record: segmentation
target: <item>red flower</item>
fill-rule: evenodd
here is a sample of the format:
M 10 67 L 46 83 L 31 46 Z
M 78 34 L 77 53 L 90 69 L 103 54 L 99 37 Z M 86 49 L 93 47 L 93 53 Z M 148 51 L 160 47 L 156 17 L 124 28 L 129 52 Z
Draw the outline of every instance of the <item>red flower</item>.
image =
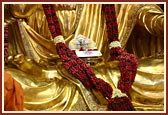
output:
M 135 110 L 130 100 L 126 97 L 123 97 L 119 98 L 114 98 L 109 101 L 108 108 L 109 110 L 118 111 L 122 110 L 123 111 L 130 111 Z

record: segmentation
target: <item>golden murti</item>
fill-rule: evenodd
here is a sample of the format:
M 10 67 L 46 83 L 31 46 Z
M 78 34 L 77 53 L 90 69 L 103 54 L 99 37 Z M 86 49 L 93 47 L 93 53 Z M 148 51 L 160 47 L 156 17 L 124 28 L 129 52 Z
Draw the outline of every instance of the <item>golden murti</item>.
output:
M 5 27 L 8 27 L 9 31 L 8 38 L 8 56 L 5 60 L 5 71 L 21 84 L 24 90 L 24 110 L 27 111 L 90 111 L 105 111 L 107 108 L 107 102 L 100 94 L 92 90 L 87 89 L 76 79 L 65 70 L 56 52 L 55 48 L 44 12 L 41 4 L 12 4 L 10 5 L 5 5 L 5 17 Z M 119 33 L 119 38 L 123 49 L 128 52 L 135 54 L 138 60 L 138 68 L 136 78 L 129 95 L 136 110 L 151 111 L 164 110 L 164 13 L 158 5 L 152 4 L 116 4 L 116 9 Z M 95 63 L 90 63 L 91 68 L 93 69 L 97 77 L 102 79 L 109 83 L 112 87 L 116 87 L 120 74 L 117 61 L 109 61 L 110 56 L 109 54 L 108 41 L 106 37 L 106 26 L 102 12 L 102 4 L 57 4 L 55 5 L 57 16 L 59 17 L 61 28 L 66 44 L 68 44 L 80 34 L 85 36 L 95 42 L 98 50 L 102 53 L 102 57 L 92 60 Z M 12 15 L 8 15 L 10 11 Z M 89 58 L 85 60 L 89 62 Z

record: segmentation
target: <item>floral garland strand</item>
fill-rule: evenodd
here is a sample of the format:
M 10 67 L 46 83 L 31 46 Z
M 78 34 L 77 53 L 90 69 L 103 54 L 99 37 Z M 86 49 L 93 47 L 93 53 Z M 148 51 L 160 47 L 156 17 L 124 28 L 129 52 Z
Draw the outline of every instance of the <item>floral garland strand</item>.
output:
M 8 30 L 9 32 L 8 26 L 5 26 L 4 29 L 4 58 L 7 58 L 9 56 L 8 51 Z
M 55 10 L 53 5 L 51 4 L 42 4 L 44 11 L 45 14 L 47 18 L 47 20 L 51 34 L 54 39 L 56 36 L 62 35 L 62 34 L 59 23 L 58 18 L 55 14 Z
M 55 10 L 53 6 L 54 5 L 48 4 L 43 4 L 43 8 L 46 15 L 46 16 L 48 22 L 49 28 L 51 32 L 52 36 L 55 40 L 55 41 L 59 41 L 54 44 L 56 44 L 56 48 L 57 52 L 59 55 L 62 61 L 64 66 L 72 75 L 78 79 L 83 83 L 85 87 L 90 88 L 90 89 L 93 88 L 96 90 L 101 92 L 105 98 L 110 99 L 112 94 L 112 89 L 110 85 L 103 80 L 96 77 L 93 71 L 85 62 L 85 61 L 78 57 L 77 56 L 74 51 L 70 50 L 66 44 L 62 42 L 58 42 L 60 41 L 56 39 L 61 39 L 61 36 L 59 36 L 61 32 L 57 33 L 55 33 L 56 28 L 59 30 L 58 28 L 61 28 L 58 26 L 60 26 L 58 22 L 59 22 L 57 17 L 56 17 Z M 54 16 L 55 18 L 53 18 Z
M 105 97 L 109 99 L 111 98 L 112 94 L 112 89 L 110 85 L 103 80 L 96 77 L 93 71 L 85 62 L 86 61 L 84 61 L 78 57 L 77 56 L 73 51 L 68 48 L 68 46 L 62 43 L 58 43 L 57 46 L 57 53 L 59 54 L 64 66 L 72 75 L 80 80 L 84 85 L 86 87 L 90 89 L 93 88 L 98 91 L 100 91 L 103 95 Z M 66 52 L 67 54 L 64 53 Z
M 83 60 L 76 56 L 76 54 L 71 50 L 68 47 L 64 42 L 63 40 L 60 40 L 61 38 L 59 31 L 58 30 L 58 34 L 55 34 L 54 30 L 56 30 L 60 28 L 59 26 L 58 19 L 56 16 L 54 8 L 52 5 L 43 5 L 43 6 L 46 16 L 48 22 L 50 30 L 55 42 L 57 51 L 60 56 L 61 59 L 65 68 L 75 77 L 81 81 L 87 88 L 93 88 L 101 92 L 106 99 L 108 99 L 109 103 L 108 108 L 110 110 L 132 110 L 133 107 L 127 97 L 123 97 L 123 94 L 117 90 L 114 92 L 110 85 L 103 80 L 96 77 L 93 71 Z M 124 104 L 122 103 L 126 103 L 129 105 L 120 107 L 119 108 L 118 104 Z M 113 96 L 115 97 L 112 97 L 112 90 L 113 92 Z M 54 24 L 56 24 L 55 28 L 54 29 Z M 115 93 L 116 92 L 118 93 Z M 118 98 L 119 97 L 121 98 Z
M 103 10 L 105 14 L 106 21 L 107 35 L 109 39 L 110 47 L 110 53 L 112 60 L 119 60 L 119 68 L 121 75 L 118 84 L 117 88 L 121 90 L 122 94 L 123 93 L 129 94 L 128 93 L 134 81 L 136 75 L 137 67 L 137 61 L 135 55 L 127 53 L 122 50 L 121 45 L 118 39 L 118 29 L 117 20 L 115 12 L 115 8 L 114 4 L 104 4 L 103 6 Z M 134 108 L 130 100 L 125 96 L 126 97 L 118 98 L 112 98 L 109 102 L 109 107 L 107 108 L 113 109 L 115 106 L 115 110 L 118 110 L 122 108 L 127 108 L 127 110 L 134 110 Z M 115 103 L 117 104 L 114 104 Z M 120 106 L 117 106 L 118 105 Z
M 128 93 L 129 89 L 130 89 L 132 84 L 133 84 L 135 78 L 137 67 L 137 61 L 135 55 L 131 54 L 128 53 L 123 51 L 121 47 L 120 43 L 118 39 L 118 29 L 116 17 L 115 12 L 115 6 L 112 4 L 107 4 L 102 7 L 104 7 L 105 17 L 106 17 L 107 33 L 111 47 L 110 45 L 110 54 L 112 58 L 112 60 L 119 60 L 119 65 L 121 76 L 121 78 L 119 82 L 118 87 L 123 93 Z M 126 85 L 123 85 L 124 84 Z M 128 87 L 125 87 L 126 86 Z

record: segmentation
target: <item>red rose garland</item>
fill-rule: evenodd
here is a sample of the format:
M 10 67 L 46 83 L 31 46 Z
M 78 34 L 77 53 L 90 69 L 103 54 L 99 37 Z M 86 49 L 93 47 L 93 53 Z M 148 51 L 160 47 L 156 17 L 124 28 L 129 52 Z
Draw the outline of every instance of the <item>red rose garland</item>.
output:
M 62 42 L 60 42 L 56 44 L 56 48 L 57 52 L 59 55 L 62 61 L 64 66 L 71 74 L 82 82 L 85 86 L 85 87 L 89 88 L 93 88 L 96 90 L 100 91 L 106 98 L 110 99 L 112 94 L 112 89 L 110 85 L 103 80 L 96 77 L 93 71 L 81 58 L 77 57 L 77 56 L 74 51 L 70 50 L 68 46 L 64 43 Z M 53 31 L 55 30 L 57 30 L 52 28 L 55 26 L 55 28 L 56 26 L 58 31 L 60 27 L 59 28 L 58 18 L 55 18 L 56 20 L 54 21 L 54 17 L 56 17 L 55 11 L 53 5 L 47 4 L 43 4 L 44 12 L 45 12 L 49 27 L 53 38 L 57 37 L 58 35 L 58 40 L 61 32 L 57 32 L 59 33 L 57 34 Z M 56 24 L 53 23 L 55 22 Z
M 106 22 L 107 35 L 109 40 L 110 46 L 110 53 L 112 60 L 119 60 L 119 67 L 121 75 L 119 80 L 117 88 L 121 90 L 122 93 L 124 93 L 128 94 L 128 92 L 130 89 L 134 81 L 136 75 L 137 67 L 137 61 L 135 55 L 131 54 L 128 53 L 123 51 L 121 47 L 120 43 L 118 39 L 118 28 L 115 11 L 115 8 L 114 4 L 104 4 L 103 6 L 103 10 L 105 14 Z M 112 98 L 109 102 L 109 108 L 113 109 L 115 106 L 115 110 L 120 110 L 122 108 L 127 108 L 128 110 L 132 110 L 134 109 L 131 102 L 130 101 L 127 97 L 124 97 L 120 98 Z M 117 109 L 117 105 L 119 104 L 120 105 Z M 119 103 L 116 103 L 117 102 Z M 117 104 L 114 104 L 115 103 Z
M 9 29 L 8 31 L 8 26 L 5 26 L 4 29 L 4 57 L 7 58 L 9 56 L 8 51 L 8 33 Z
M 55 14 L 55 10 L 53 5 L 48 4 L 44 4 L 43 7 L 45 14 L 47 18 L 48 23 L 51 34 L 53 38 L 59 35 L 63 35 L 62 34 L 59 23 L 58 18 Z
M 108 109 L 111 110 L 134 110 L 134 108 L 131 103 L 127 96 L 122 93 L 117 89 L 113 90 L 111 86 L 103 80 L 96 77 L 93 71 L 83 60 L 78 57 L 77 56 L 74 51 L 70 50 L 67 45 L 66 45 L 62 39 L 60 27 L 58 19 L 55 13 L 55 9 L 54 9 L 53 5 L 48 4 L 44 4 L 43 6 L 51 33 L 53 38 L 56 45 L 56 49 L 62 61 L 64 66 L 71 74 L 82 82 L 85 87 L 89 88 L 93 88 L 98 91 L 100 91 L 103 95 L 108 101 L 109 102 Z M 103 8 L 105 13 L 107 26 L 107 34 L 109 39 L 109 43 L 112 42 L 111 47 L 112 45 L 111 51 L 111 55 L 113 59 L 118 59 L 120 63 L 119 62 L 119 66 L 121 74 L 121 77 L 119 81 L 118 87 L 122 92 L 126 92 L 127 94 L 134 80 L 136 73 L 137 62 L 134 56 L 135 55 L 132 55 L 122 51 L 121 47 L 114 47 L 117 42 L 116 43 L 113 41 L 118 41 L 118 32 L 116 19 L 115 14 L 115 10 L 114 5 L 104 5 Z
M 115 12 L 115 6 L 112 4 L 107 4 L 103 5 L 103 10 L 105 14 L 106 20 L 107 30 L 107 34 L 109 39 L 109 43 L 111 43 L 112 47 L 111 45 L 110 53 L 112 60 L 119 60 L 119 65 L 121 76 L 121 77 L 118 84 L 118 88 L 124 93 L 128 93 L 129 89 L 130 89 L 132 84 L 133 84 L 136 74 L 137 66 L 137 61 L 135 55 L 131 54 L 128 53 L 123 51 L 119 42 L 118 37 L 118 29 L 116 17 Z M 126 86 L 128 87 L 125 87 Z

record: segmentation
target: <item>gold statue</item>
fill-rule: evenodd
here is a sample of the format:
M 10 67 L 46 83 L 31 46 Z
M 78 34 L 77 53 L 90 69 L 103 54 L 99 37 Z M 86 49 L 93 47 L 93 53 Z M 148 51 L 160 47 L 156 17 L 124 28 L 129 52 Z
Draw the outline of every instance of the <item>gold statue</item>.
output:
M 11 12 L 11 16 L 9 13 L 5 13 L 5 27 L 8 27 L 9 31 L 8 36 L 8 57 L 5 61 L 5 71 L 8 73 L 20 83 L 24 90 L 24 111 L 39 111 L 43 110 L 48 111 L 104 111 L 107 109 L 106 105 L 107 103 L 105 99 L 97 92 L 86 89 L 81 83 L 67 72 L 63 67 L 55 48 L 45 15 L 41 4 L 13 4 L 7 5 L 6 3 L 4 12 Z M 154 4 L 117 4 L 115 5 L 117 16 L 119 34 L 119 38 L 123 49 L 128 52 L 135 54 L 138 60 L 138 69 L 135 81 L 129 94 L 136 110 L 150 111 L 151 110 L 157 111 L 159 110 L 164 111 L 164 13 L 158 5 Z M 90 64 L 95 73 L 98 78 L 101 78 L 110 84 L 111 86 L 116 87 L 120 74 L 118 68 L 118 62 L 114 61 L 113 62 L 109 61 L 110 56 L 108 46 L 106 45 L 108 42 L 105 31 L 106 26 L 105 25 L 104 18 L 101 13 L 102 9 L 102 4 L 56 4 L 55 6 L 57 15 L 58 15 L 61 27 L 61 30 L 65 39 L 66 44 L 69 44 L 72 39 L 76 38 L 80 34 L 85 36 L 95 42 L 98 50 L 102 53 L 102 57 L 95 59 L 97 63 Z

